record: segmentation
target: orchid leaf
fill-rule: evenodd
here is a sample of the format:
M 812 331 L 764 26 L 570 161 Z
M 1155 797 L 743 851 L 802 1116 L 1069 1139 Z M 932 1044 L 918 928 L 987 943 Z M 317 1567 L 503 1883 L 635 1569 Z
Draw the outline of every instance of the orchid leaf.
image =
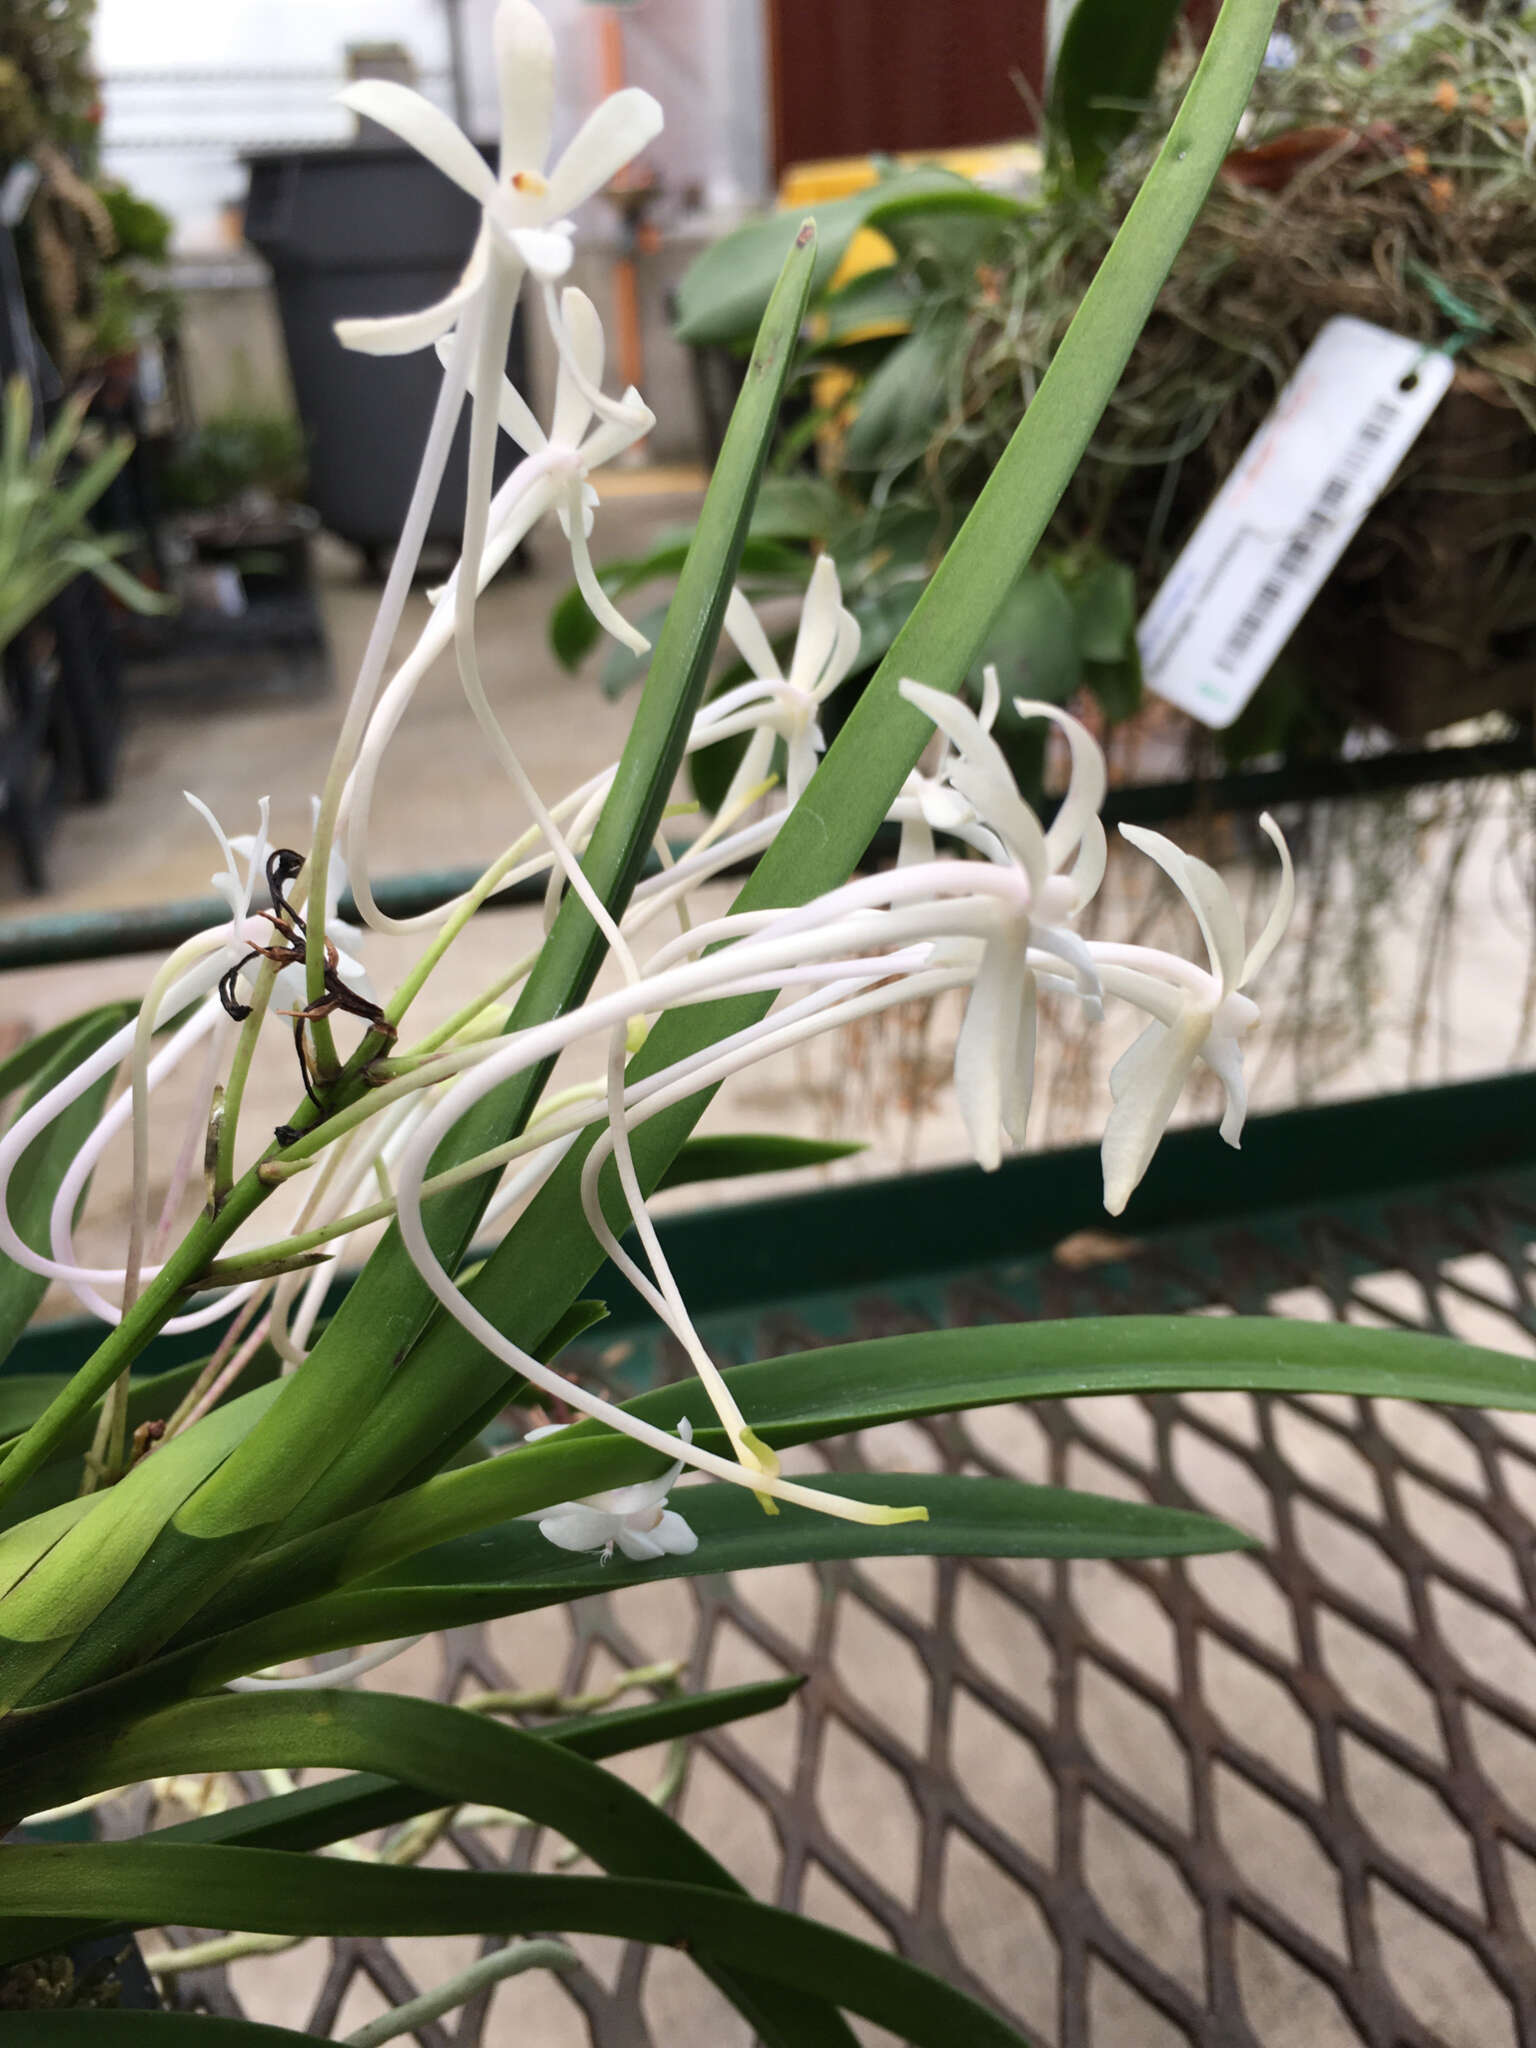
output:
M 1211 1389 L 1377 1396 L 1536 1412 L 1536 1369 L 1523 1359 L 1423 1334 L 1266 1318 L 1126 1316 L 921 1332 L 815 1350 L 731 1369 L 724 1377 L 755 1431 L 775 1449 L 820 1441 L 883 1423 L 1028 1399 Z M 198 1620 L 199 1633 L 237 1625 L 252 1615 L 369 1574 L 427 1546 L 569 1498 L 657 1476 L 662 1457 L 596 1423 L 584 1423 L 464 1472 L 447 1474 L 252 1564 L 234 1580 L 216 1609 Z M 691 1380 L 637 1397 L 625 1406 L 658 1426 L 671 1428 L 688 1415 L 698 1444 L 724 1453 L 730 1447 L 701 1385 Z
M 866 1146 L 858 1142 L 812 1139 L 786 1134 L 729 1133 L 689 1139 L 680 1149 L 658 1185 L 658 1191 L 687 1184 L 807 1168 L 830 1163 L 862 1153 Z
M 990 2010 L 913 1964 L 810 1920 L 755 1903 L 733 1892 L 661 1880 L 487 1874 L 367 1865 L 269 1850 L 113 1844 L 8 1848 L 0 1862 L 0 1920 L 67 1913 L 151 1924 L 221 1925 L 259 1932 L 314 1934 L 596 1933 L 682 1949 L 717 1970 L 734 1967 L 779 1985 L 803 2000 L 820 1999 L 892 2030 L 912 2048 L 1026 2048 L 1024 2037 Z
M 1047 110 L 1047 130 L 1056 159 L 1065 158 L 1078 187 L 1086 192 L 1096 185 L 1114 148 L 1130 133 L 1153 89 L 1159 67 L 1185 0 L 1076 0 L 1053 54 Z
M 776 278 L 794 242 L 801 221 L 807 213 L 816 224 L 817 258 L 811 291 L 817 292 L 831 280 L 854 236 L 877 207 L 903 197 L 967 187 L 959 174 L 931 166 L 895 174 L 851 195 L 797 211 L 787 211 L 749 222 L 704 251 L 684 276 L 678 289 L 676 330 L 681 340 L 693 346 L 736 343 L 753 334 L 764 316 Z
M 374 1773 L 356 1772 L 291 1792 L 249 1802 L 156 1830 L 158 1844 L 213 1844 L 311 1851 L 409 1821 L 443 1803 L 435 1792 Z M 707 1731 L 777 1709 L 793 1697 L 805 1681 L 793 1677 L 650 1702 L 640 1706 L 550 1722 L 537 1731 L 539 1738 L 595 1762 Z M 17 1941 L 34 1953 L 60 1946 L 96 1930 L 73 1920 L 33 1923 Z M 90 1741 L 102 1732 L 94 1725 L 75 1751 L 79 1766 L 89 1773 Z M 58 1782 L 83 1785 L 87 1777 L 64 1775 Z
M 366 1582 L 220 1637 L 182 1679 L 198 1687 L 296 1657 L 443 1627 L 457 1627 L 668 1579 L 870 1556 L 1141 1557 L 1206 1554 L 1245 1547 L 1251 1540 L 1226 1525 L 1197 1513 L 997 1479 L 952 1474 L 857 1474 L 806 1482 L 816 1488 L 891 1506 L 924 1505 L 930 1520 L 875 1528 L 793 1510 L 769 1519 L 746 1490 L 712 1483 L 678 1489 L 672 1502 L 699 1538 L 697 1551 L 644 1563 L 556 1550 L 531 1522 L 511 1521 L 425 1552 Z
M 79 1744 L 69 1744 L 50 1778 L 47 1753 L 33 1755 L 18 1771 L 0 1774 L 0 1803 L 54 1801 L 56 1785 L 67 1781 L 97 1790 L 172 1774 L 317 1767 L 366 1769 L 435 1795 L 438 1804 L 479 1801 L 554 1828 L 611 1872 L 743 1895 L 735 1879 L 681 1827 L 642 1793 L 563 1746 L 460 1708 L 377 1693 L 321 1691 L 190 1700 L 90 1747 L 90 1762 L 82 1766 Z M 729 1965 L 713 1967 L 701 1943 L 700 1962 L 773 2048 L 855 2048 L 850 2032 L 819 2000 Z M 0 1863 L 0 1941 L 12 1896 L 9 1857 Z M 160 1855 L 235 1856 L 276 1852 L 168 1848 L 156 1843 Z

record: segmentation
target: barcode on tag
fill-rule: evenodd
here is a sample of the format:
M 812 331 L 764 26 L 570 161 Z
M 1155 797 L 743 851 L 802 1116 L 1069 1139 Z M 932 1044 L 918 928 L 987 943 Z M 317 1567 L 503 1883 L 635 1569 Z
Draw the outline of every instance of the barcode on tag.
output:
M 1137 630 L 1144 675 L 1149 687 L 1212 727 L 1225 727 L 1239 714 L 1450 384 L 1451 358 L 1361 321 L 1340 317 L 1324 327 L 1166 578 Z

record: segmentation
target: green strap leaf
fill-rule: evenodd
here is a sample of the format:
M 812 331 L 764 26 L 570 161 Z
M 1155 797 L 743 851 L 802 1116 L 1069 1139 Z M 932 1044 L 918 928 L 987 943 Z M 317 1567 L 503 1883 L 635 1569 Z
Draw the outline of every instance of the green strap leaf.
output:
M 437 1804 L 479 1802 L 509 1810 L 556 1829 L 610 1871 L 741 1893 L 736 1880 L 691 1836 L 640 1792 L 563 1746 L 476 1714 L 426 1701 L 361 1692 L 322 1691 L 191 1700 L 91 1746 L 90 1764 L 83 1769 L 78 1753 L 60 1759 L 52 1782 L 46 1755 L 0 1777 L 0 1802 L 54 1800 L 54 1791 L 40 1789 L 67 1776 L 96 1790 L 180 1772 L 229 1772 L 260 1768 L 361 1767 L 436 1795 Z M 817 2044 L 854 2048 L 852 2035 L 819 2000 L 756 1981 L 748 1968 L 712 1967 L 701 1957 L 724 1991 L 777 2048 Z M 172 1849 L 155 1844 L 158 1855 L 243 1855 L 240 1850 Z M 6 1864 L 0 1861 L 0 1916 L 10 1898 Z
M 859 1474 L 806 1482 L 855 1499 L 895 1506 L 926 1505 L 931 1519 L 879 1529 L 795 1511 L 769 1518 L 741 1488 L 710 1484 L 688 1487 L 673 1498 L 699 1539 L 696 1552 L 643 1563 L 559 1551 L 529 1522 L 512 1522 L 435 1548 L 360 1586 L 279 1612 L 218 1639 L 179 1681 L 197 1689 L 289 1658 L 494 1618 L 664 1580 L 836 1559 L 910 1555 L 1049 1558 L 1160 1557 L 1214 1553 L 1250 1546 L 1252 1539 L 1203 1514 L 1007 1480 L 949 1474 Z
M 1028 2048 L 1024 2036 L 997 2015 L 922 1969 L 825 1926 L 730 1893 L 662 1880 L 480 1874 L 345 1864 L 270 1850 L 107 1844 L 10 1848 L 0 1860 L 0 1919 L 70 1912 L 147 1924 L 225 1925 L 260 1932 L 318 1934 L 597 1933 L 680 1949 L 719 1968 L 735 1966 L 889 2028 L 913 2048 Z
M 734 1133 L 690 1139 L 681 1147 L 658 1185 L 658 1191 L 681 1185 L 813 1167 L 854 1156 L 866 1149 L 863 1143 L 803 1138 L 795 1135 Z
M 217 1844 L 308 1851 L 408 1821 L 442 1804 L 437 1795 L 377 1774 L 360 1772 L 156 1830 L 156 1844 Z M 649 1703 L 633 1708 L 552 1722 L 538 1731 L 540 1736 L 594 1762 L 701 1732 L 776 1709 L 798 1692 L 804 1680 L 794 1677 Z M 14 1946 L 34 1955 L 102 1930 L 100 1924 L 71 1920 L 10 1923 Z
M 1014 1401 L 1067 1396 L 1212 1389 L 1375 1396 L 1536 1411 L 1536 1368 L 1523 1359 L 1417 1333 L 1262 1318 L 1129 1316 L 925 1332 L 825 1348 L 731 1369 L 724 1376 L 754 1429 L 774 1448 L 819 1441 L 878 1424 Z M 659 1456 L 593 1422 L 461 1472 L 444 1474 L 391 1501 L 253 1563 L 197 1624 L 202 1635 L 294 1601 L 295 1595 L 368 1575 L 433 1544 L 569 1498 L 655 1476 L 664 1466 Z M 702 1387 L 691 1379 L 624 1404 L 658 1426 L 673 1429 L 687 1415 L 699 1443 L 724 1454 L 729 1447 Z

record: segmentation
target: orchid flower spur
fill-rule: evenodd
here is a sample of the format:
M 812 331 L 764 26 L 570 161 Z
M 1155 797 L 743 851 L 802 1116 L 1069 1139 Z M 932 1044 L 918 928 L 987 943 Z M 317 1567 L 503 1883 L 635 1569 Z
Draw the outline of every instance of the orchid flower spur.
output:
M 988 1171 L 1000 1164 L 1004 1137 L 1022 1144 L 1033 1091 L 1038 976 L 1042 955 L 1054 955 L 1072 971 L 1077 991 L 1096 1013 L 1100 1005 L 1099 977 L 1087 944 L 1066 923 L 1096 892 L 1105 864 L 1104 832 L 1098 814 L 1107 783 L 1103 755 L 1084 727 L 1054 705 L 1015 699 L 1018 715 L 1046 717 L 1062 727 L 1073 759 L 1070 787 L 1048 831 L 1024 801 L 991 730 L 998 696 L 996 677 L 989 672 L 982 716 L 952 696 L 907 679 L 900 686 L 902 696 L 930 718 L 954 751 L 943 765 L 943 781 L 915 798 L 930 831 L 936 818 L 977 845 L 1016 880 L 1011 897 L 999 897 L 991 931 L 982 944 L 956 1047 L 954 1070 L 957 1098 L 975 1158 Z M 935 802 L 947 791 L 957 800 L 952 814 Z
M 667 1500 L 683 1469 L 680 1460 L 658 1479 L 599 1493 L 535 1513 L 540 1532 L 550 1543 L 570 1552 L 601 1551 L 606 1564 L 616 1547 L 632 1562 L 652 1562 L 666 1555 L 689 1555 L 697 1549 L 698 1538 L 681 1514 L 667 1508 Z M 562 1425 L 555 1424 L 529 1431 L 523 1441 L 532 1442 L 559 1432 Z M 685 1416 L 679 1424 L 679 1438 L 691 1444 L 692 1427 Z
M 1294 871 L 1288 846 L 1275 820 L 1266 812 L 1258 822 L 1277 850 L 1281 865 L 1280 886 L 1261 934 L 1246 951 L 1242 918 L 1227 885 L 1213 868 L 1157 833 L 1125 824 L 1121 834 L 1163 868 L 1194 913 L 1207 951 L 1209 972 L 1178 957 L 1143 947 L 1095 946 L 1105 988 L 1147 1012 L 1152 1021 L 1110 1072 L 1113 1104 L 1102 1142 L 1105 1208 L 1118 1216 L 1145 1173 L 1194 1065 L 1202 1061 L 1220 1079 L 1226 1100 L 1219 1133 L 1231 1146 L 1238 1147 L 1248 1107 L 1240 1044 L 1259 1022 L 1259 1009 L 1245 991 L 1266 964 L 1288 927 L 1295 903 Z
M 206 1064 L 193 1097 L 181 1162 L 200 1150 L 227 1022 L 216 988 L 271 934 L 269 924 L 250 909 L 266 861 L 267 801 L 261 800 L 259 831 L 250 838 L 233 842 L 205 804 L 189 793 L 188 800 L 214 833 L 223 863 L 210 880 L 230 915 L 178 946 L 151 980 L 137 1019 L 125 1025 L 82 1064 L 14 1122 L 0 1140 L 0 1251 L 26 1270 L 68 1285 L 85 1307 L 112 1323 L 121 1319 L 123 1309 L 96 1292 L 101 1287 L 130 1290 L 154 1270 L 144 1268 L 132 1242 L 123 1267 L 84 1265 L 75 1254 L 73 1235 L 76 1210 L 95 1164 L 114 1135 L 131 1119 L 134 1127 L 134 1185 L 132 1235 L 142 1249 L 148 1181 L 148 1113 L 151 1095 L 196 1047 L 207 1045 Z M 49 1257 L 37 1252 L 20 1237 L 10 1216 L 8 1192 L 12 1174 L 31 1142 L 96 1082 L 128 1059 L 132 1064 L 132 1085 L 100 1118 L 71 1162 L 52 1207 Z M 169 1321 L 165 1328 L 178 1331 L 203 1327 L 236 1305 L 229 1296 Z M 151 1055 L 153 1033 L 177 1018 L 182 1020 L 163 1049 Z M 241 847 L 248 849 L 241 872 Z

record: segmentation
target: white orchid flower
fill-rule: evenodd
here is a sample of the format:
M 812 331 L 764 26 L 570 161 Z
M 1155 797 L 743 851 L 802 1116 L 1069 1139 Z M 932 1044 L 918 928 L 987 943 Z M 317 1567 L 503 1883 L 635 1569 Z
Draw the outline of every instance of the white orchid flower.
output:
M 697 1549 L 699 1539 L 682 1516 L 665 1505 L 684 1467 L 678 1460 L 658 1479 L 604 1492 L 543 1510 L 534 1515 L 542 1535 L 558 1548 L 576 1552 L 600 1550 L 606 1564 L 616 1546 L 631 1562 L 651 1562 L 665 1555 L 689 1555 Z M 565 1425 L 553 1424 L 528 1432 L 525 1441 L 530 1442 L 561 1431 Z M 692 1443 L 692 1425 L 686 1417 L 678 1425 L 678 1434 L 683 1443 Z
M 648 93 L 629 87 L 599 103 L 547 176 L 545 171 L 554 113 L 554 37 L 531 0 L 499 0 L 493 27 L 501 116 L 498 169 L 493 173 L 476 145 L 439 108 L 411 89 L 386 80 L 358 80 L 338 95 L 342 105 L 392 131 L 477 202 L 482 210 L 482 226 L 464 273 L 446 298 L 416 313 L 338 322 L 337 335 L 345 347 L 380 355 L 410 353 L 430 346 L 464 320 L 497 278 L 515 281 L 525 268 L 541 280 L 557 279 L 568 270 L 572 258 L 570 213 L 601 190 L 662 129 L 662 109 Z
M 944 785 L 960 803 L 946 829 L 958 829 L 1016 875 L 1018 886 L 1013 902 L 999 896 L 992 931 L 982 944 L 955 1052 L 954 1079 L 958 1103 L 977 1162 L 988 1171 L 1000 1164 L 1004 1138 L 1022 1144 L 1033 1091 L 1039 953 L 1057 955 L 1072 971 L 1078 991 L 1096 1011 L 1100 1003 L 1099 977 L 1090 951 L 1066 922 L 1089 900 L 1101 880 L 1106 855 L 1099 814 L 1107 779 L 1102 754 L 1086 730 L 1057 706 L 1020 699 L 1014 705 L 1021 717 L 1048 717 L 1065 731 L 1072 757 L 1071 785 L 1049 830 L 1045 829 L 1019 793 L 1007 761 L 990 730 L 997 703 L 996 678 L 989 672 L 982 716 L 953 696 L 907 679 L 899 693 L 932 720 L 953 751 L 944 764 Z M 926 824 L 933 825 L 938 786 L 927 792 Z M 1075 856 L 1070 874 L 1060 871 Z
M 762 784 L 769 770 L 776 741 L 783 740 L 787 753 L 786 792 L 792 807 L 810 780 L 826 741 L 818 721 L 819 708 L 850 673 L 859 652 L 860 628 L 843 605 L 837 569 L 830 555 L 820 555 L 806 593 L 788 677 L 784 674 L 761 623 L 740 589 L 733 590 L 725 616 L 725 628 L 755 677 L 706 705 L 695 728 L 698 745 L 748 732 L 753 735 L 720 808 L 731 810 L 746 792 Z
M 561 296 L 561 316 L 568 347 L 559 359 L 549 433 L 508 378 L 502 378 L 498 411 L 500 425 L 526 457 L 492 500 L 479 581 L 482 590 L 541 517 L 554 510 L 571 548 L 574 575 L 585 601 L 602 627 L 638 656 L 648 651 L 649 643 L 616 609 L 598 579 L 588 545 L 599 500 L 591 474 L 646 437 L 656 418 L 634 387 L 593 427 L 604 367 L 605 338 L 601 320 L 589 296 L 570 286 Z M 435 604 L 455 592 L 460 571 L 431 596 Z M 437 348 L 446 365 L 451 344 L 444 340 Z
M 1238 1147 L 1248 1106 L 1240 1043 L 1259 1023 L 1259 1007 L 1244 992 L 1266 964 L 1287 929 L 1295 902 L 1294 870 L 1286 840 L 1267 812 L 1258 821 L 1280 855 L 1281 875 L 1277 896 L 1258 939 L 1246 951 L 1241 915 L 1229 889 L 1216 871 L 1156 832 L 1124 825 L 1121 833 L 1162 868 L 1188 902 L 1199 924 L 1209 960 L 1208 972 L 1169 954 L 1138 947 L 1096 946 L 1105 987 L 1146 1011 L 1153 1020 L 1111 1071 L 1110 1086 L 1114 1102 L 1102 1143 L 1105 1208 L 1118 1216 L 1144 1175 L 1196 1062 L 1204 1062 L 1220 1079 L 1226 1098 L 1220 1136 Z

